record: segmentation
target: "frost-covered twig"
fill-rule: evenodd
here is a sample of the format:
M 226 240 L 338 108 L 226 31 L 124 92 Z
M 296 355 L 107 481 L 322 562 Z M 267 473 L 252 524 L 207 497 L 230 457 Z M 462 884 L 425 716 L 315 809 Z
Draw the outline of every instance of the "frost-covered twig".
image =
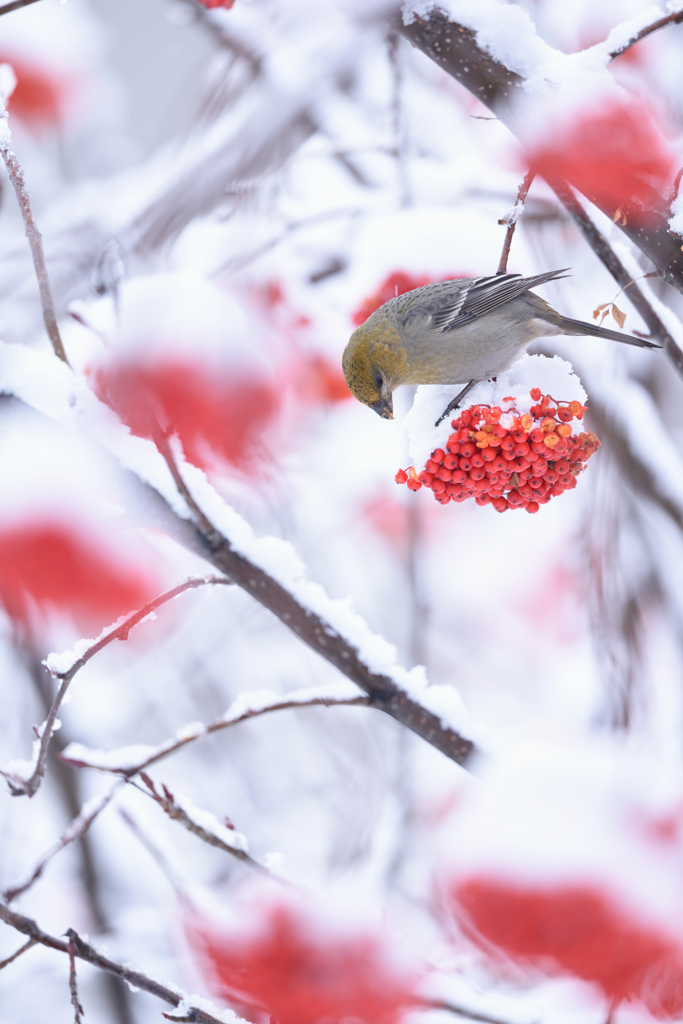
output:
M 497 273 L 504 275 L 507 271 L 507 264 L 511 246 L 517 222 L 524 208 L 529 189 L 535 176 L 535 170 L 530 168 L 519 187 L 515 204 L 498 222 L 500 225 L 507 224 L 507 229 Z
M 60 685 L 50 708 L 48 716 L 39 733 L 39 743 L 33 773 L 27 778 L 23 778 L 18 774 L 0 770 L 0 774 L 7 779 L 12 795 L 16 796 L 25 795 L 32 797 L 39 788 L 44 773 L 50 743 L 58 713 L 70 684 L 79 670 L 113 640 L 126 640 L 131 630 L 157 608 L 187 590 L 210 584 L 230 585 L 231 580 L 219 577 L 192 577 L 156 598 L 128 617 L 114 629 L 107 631 L 95 642 L 81 641 L 89 646 L 74 660 L 69 651 L 72 662 L 68 669 L 60 669 L 63 656 L 50 655 L 44 663 L 53 676 L 60 680 Z
M 612 60 L 618 57 L 634 45 L 650 34 L 669 25 L 683 23 L 683 11 L 677 11 L 661 18 L 647 26 L 643 28 L 624 44 L 618 47 L 613 51 L 609 55 Z
M 68 945 L 69 967 L 69 986 L 72 1005 L 74 1009 L 74 1024 L 81 1024 L 84 1011 L 79 999 L 78 993 L 75 962 L 76 957 L 74 940 L 79 939 L 77 934 L 73 929 L 69 929 L 66 933 L 69 940 Z
M 88 802 L 77 817 L 71 821 L 58 841 L 41 857 L 31 874 L 23 884 L 9 888 L 4 892 L 3 897 L 9 904 L 29 889 L 41 876 L 45 868 L 54 857 L 74 841 L 81 838 L 88 830 L 97 816 L 103 811 L 123 783 L 121 782 L 112 787 L 107 793 Z
M 141 791 L 152 797 L 169 818 L 177 822 L 204 842 L 233 856 L 260 873 L 270 877 L 271 873 L 267 868 L 251 857 L 247 850 L 245 837 L 240 833 L 229 834 L 231 829 L 223 825 L 211 813 L 192 807 L 182 806 L 180 799 L 176 798 L 166 785 L 162 783 L 163 794 L 157 790 L 153 780 L 143 771 L 140 775 L 147 789 L 135 786 Z M 182 802 L 187 805 L 187 801 L 182 797 Z
M 0 97 L 0 153 L 7 169 L 8 175 L 16 196 L 30 248 L 38 285 L 45 327 L 56 356 L 68 365 L 68 361 L 59 331 L 42 242 L 42 237 L 35 222 L 25 181 L 23 171 L 11 146 L 11 135 L 8 123 L 8 115 L 4 101 L 4 97 Z
M 126 981 L 130 986 L 147 992 L 175 1007 L 183 1006 L 193 1015 L 191 1019 L 198 1024 L 225 1024 L 228 1020 L 236 1024 L 240 1024 L 240 1019 L 230 1012 L 220 1018 L 192 1003 L 182 990 L 165 985 L 141 972 L 112 960 L 105 956 L 89 943 L 84 940 L 74 931 L 70 930 L 68 934 L 74 947 L 75 956 Z M 0 900 L 0 918 L 4 923 L 30 938 L 33 942 L 64 953 L 69 954 L 69 943 L 43 931 L 35 920 L 13 910 Z
M 175 737 L 165 741 L 149 751 L 144 757 L 130 764 L 116 763 L 116 752 L 106 755 L 106 760 L 94 752 L 87 751 L 78 744 L 71 744 L 60 756 L 60 760 L 74 767 L 87 767 L 130 778 L 196 740 L 234 725 L 274 711 L 298 709 L 308 707 L 371 706 L 368 696 L 357 696 L 341 697 L 323 692 L 316 696 L 311 688 L 290 693 L 287 697 L 272 694 L 263 703 L 263 693 L 246 694 L 236 698 L 226 713 L 206 726 L 194 724 L 180 728 Z M 125 750 L 120 753 L 125 759 Z

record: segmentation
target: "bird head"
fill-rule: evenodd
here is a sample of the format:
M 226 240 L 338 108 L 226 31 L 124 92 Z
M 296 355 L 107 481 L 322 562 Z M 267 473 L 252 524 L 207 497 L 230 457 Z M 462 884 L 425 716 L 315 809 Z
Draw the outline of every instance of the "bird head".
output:
M 343 354 L 342 363 L 347 385 L 356 398 L 383 418 L 393 419 L 393 390 L 403 382 L 401 378 L 407 364 L 405 348 L 395 328 L 385 322 L 377 322 L 374 315 L 353 333 Z

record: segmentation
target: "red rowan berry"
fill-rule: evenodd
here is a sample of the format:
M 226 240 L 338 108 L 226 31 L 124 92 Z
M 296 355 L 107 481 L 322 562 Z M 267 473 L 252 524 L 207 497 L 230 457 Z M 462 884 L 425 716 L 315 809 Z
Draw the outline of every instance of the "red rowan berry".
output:
M 527 441 L 527 432 L 520 427 L 520 428 L 514 430 L 512 434 L 513 441 L 517 444 L 520 444 Z
M 458 470 L 453 471 L 451 476 L 453 483 L 463 483 L 467 478 L 467 473 L 461 468 L 456 469 Z
M 527 503 L 526 507 L 526 511 L 530 513 L 535 513 L 539 511 L 539 504 L 537 500 L 532 500 Z
M 484 468 L 474 468 L 469 472 L 469 476 L 471 480 L 475 481 L 479 481 L 485 478 L 486 474 Z
M 467 472 L 472 468 L 472 464 L 470 459 L 462 456 L 459 460 L 459 469 L 465 470 Z
M 403 469 L 399 469 L 395 475 L 395 482 L 398 484 L 405 484 L 408 479 L 408 475 Z
M 553 449 L 559 444 L 560 439 L 558 435 L 554 432 L 550 432 L 545 435 L 544 443 L 546 447 Z
M 436 448 L 432 453 L 431 457 L 434 461 L 438 463 L 442 463 L 445 457 L 445 453 L 443 449 Z
M 468 457 L 468 458 L 475 454 L 476 451 L 476 447 L 470 440 L 461 446 L 461 455 Z
M 418 477 L 418 481 L 425 486 L 430 487 L 433 480 L 433 474 L 425 470 L 420 473 Z
M 444 457 L 443 463 L 444 467 L 450 470 L 457 468 L 458 462 L 458 457 L 452 454 L 449 454 Z
M 428 472 L 432 473 L 436 473 L 440 467 L 438 463 L 434 460 L 430 458 L 425 462 L 425 468 Z
M 414 491 L 421 489 L 422 485 L 419 481 L 409 478 L 407 481 L 407 485 L 409 490 Z
M 503 496 L 493 498 L 491 504 L 498 512 L 502 512 L 506 511 L 509 507 L 508 503 Z
M 563 459 L 555 462 L 555 470 L 560 474 L 565 474 L 569 472 L 570 465 L 568 461 Z
M 439 480 L 446 482 L 451 482 L 452 477 L 449 469 L 442 467 L 436 475 Z
M 471 457 L 471 463 L 473 467 L 480 468 L 484 466 L 485 462 L 482 456 L 482 452 L 478 451 Z
M 481 454 L 484 461 L 490 463 L 494 461 L 497 456 L 495 451 L 491 447 L 487 447 L 489 448 L 484 449 Z
M 530 442 L 538 444 L 543 442 L 544 434 L 540 428 L 537 427 L 530 431 L 529 438 Z
M 535 387 L 530 390 L 529 394 L 534 402 L 538 402 L 541 400 L 542 394 L 541 390 L 537 387 Z

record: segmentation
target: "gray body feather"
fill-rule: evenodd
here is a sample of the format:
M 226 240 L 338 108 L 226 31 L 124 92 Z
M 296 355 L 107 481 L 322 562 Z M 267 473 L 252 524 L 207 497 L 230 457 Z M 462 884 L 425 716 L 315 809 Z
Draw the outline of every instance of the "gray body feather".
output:
M 538 337 L 560 335 L 584 335 L 613 340 L 645 348 L 660 347 L 642 339 L 612 331 L 584 322 L 564 317 L 529 289 L 567 275 L 560 270 L 526 278 L 510 274 L 484 278 L 461 279 L 427 285 L 390 300 L 376 313 L 386 316 L 395 326 L 404 340 L 408 363 L 408 378 L 400 382 L 409 384 L 428 383 L 459 384 L 493 377 L 510 367 L 530 342 Z

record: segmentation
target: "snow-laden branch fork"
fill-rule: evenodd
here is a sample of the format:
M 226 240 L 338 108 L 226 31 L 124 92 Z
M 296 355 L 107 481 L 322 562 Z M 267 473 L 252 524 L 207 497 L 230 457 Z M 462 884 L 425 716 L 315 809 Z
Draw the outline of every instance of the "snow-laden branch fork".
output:
M 130 985 L 153 995 L 174 1007 L 182 1007 L 187 1013 L 187 1018 L 202 1024 L 225 1024 L 226 1017 L 218 1017 L 196 1005 L 192 1005 L 186 994 L 181 991 L 170 987 L 133 968 L 110 959 L 71 930 L 67 941 L 43 931 L 35 920 L 11 909 L 4 902 L 0 901 L 0 919 L 9 926 L 28 937 L 32 944 L 39 944 L 69 955 L 69 947 L 72 943 L 74 956 L 120 978 Z M 240 1020 L 233 1014 L 229 1015 L 234 1022 Z M 29 948 L 28 942 L 24 948 Z

